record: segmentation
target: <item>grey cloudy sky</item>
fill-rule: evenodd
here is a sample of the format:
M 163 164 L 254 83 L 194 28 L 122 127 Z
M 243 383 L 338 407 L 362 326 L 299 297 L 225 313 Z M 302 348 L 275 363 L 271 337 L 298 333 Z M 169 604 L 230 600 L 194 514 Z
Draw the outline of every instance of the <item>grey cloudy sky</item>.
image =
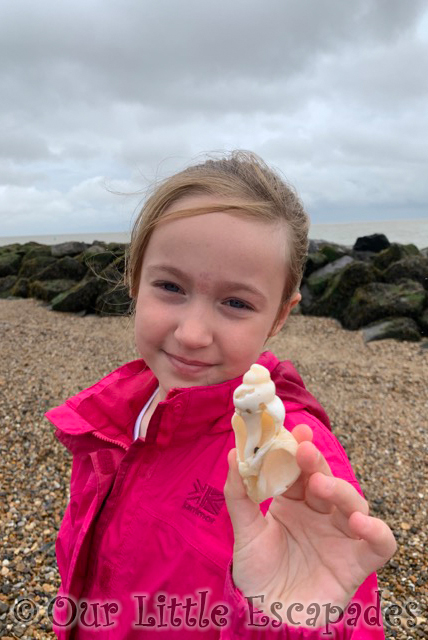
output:
M 136 206 L 143 196 L 121 197 L 110 192 L 140 192 L 154 180 L 185 166 L 204 152 L 240 148 L 251 149 L 280 170 L 300 192 L 314 223 L 376 219 L 428 217 L 428 3 L 424 0 L 177 0 L 80 0 L 68 1 L 0 0 L 0 236 L 129 230 Z

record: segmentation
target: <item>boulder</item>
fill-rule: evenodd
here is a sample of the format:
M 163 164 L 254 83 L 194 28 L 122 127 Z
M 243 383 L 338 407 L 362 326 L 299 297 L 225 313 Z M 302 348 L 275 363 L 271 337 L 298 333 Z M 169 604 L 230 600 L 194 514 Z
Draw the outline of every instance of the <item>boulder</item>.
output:
M 316 297 L 322 294 L 333 277 L 337 273 L 344 269 L 348 265 L 354 262 L 353 258 L 349 256 L 344 256 L 332 262 L 312 273 L 306 281 L 307 286 Z
M 30 282 L 28 278 L 21 278 L 23 277 L 17 279 L 14 285 L 11 290 L 11 293 L 14 297 L 25 298 L 29 297 L 29 282 Z
M 31 280 L 37 279 L 38 275 L 42 271 L 48 266 L 56 262 L 56 259 L 51 256 L 47 255 L 41 255 L 31 258 L 27 258 L 27 255 L 23 260 L 17 276 L 22 277 L 28 278 Z
M 308 254 L 305 265 L 304 278 L 308 277 L 314 272 L 318 270 L 327 264 L 328 260 L 324 253 L 319 252 L 310 253 Z
M 397 243 L 393 243 L 386 249 L 385 249 L 375 256 L 373 263 L 375 267 L 381 271 L 383 271 L 391 264 L 410 256 L 419 254 L 419 251 L 414 244 L 402 245 Z
M 69 256 L 64 256 L 64 257 L 54 261 L 38 273 L 37 280 L 73 280 L 78 281 L 82 279 L 87 272 L 87 267 L 76 259 Z
M 68 279 L 55 279 L 51 280 L 37 280 L 29 283 L 28 288 L 28 297 L 32 297 L 43 300 L 48 302 L 52 300 L 61 293 L 69 291 L 76 283 L 74 280 Z
M 12 290 L 18 279 L 17 275 L 10 275 L 0 278 L 0 298 L 3 299 L 13 295 Z
M 393 263 L 382 273 L 383 281 L 390 283 L 395 283 L 404 278 L 420 282 L 424 287 L 424 288 L 428 290 L 428 259 L 422 255 L 415 255 L 403 259 Z
M 51 300 L 51 308 L 56 311 L 73 312 L 86 311 L 93 312 L 95 308 L 95 302 L 100 292 L 101 284 L 99 279 L 92 277 L 80 282 L 67 291 L 58 295 Z
M 17 275 L 22 261 L 22 255 L 15 252 L 8 251 L 0 252 L 0 277 L 4 277 L 10 275 Z
M 57 258 L 67 256 L 73 256 L 81 253 L 87 249 L 90 245 L 83 242 L 71 241 L 50 246 L 50 252 L 52 256 Z
M 371 341 L 387 339 L 393 339 L 405 341 L 420 341 L 421 337 L 418 326 L 413 319 L 406 317 L 398 317 L 386 319 L 380 322 L 373 323 L 362 329 L 363 338 L 366 343 Z
M 300 288 L 300 292 L 302 297 L 300 302 L 298 306 L 299 306 L 303 314 L 309 314 L 312 305 L 314 301 L 314 296 L 305 282 Z
M 76 259 L 80 262 L 85 265 L 96 275 L 117 258 L 116 254 L 102 246 L 94 244 L 79 255 Z
M 321 252 L 326 256 L 329 262 L 331 262 L 343 256 L 351 253 L 351 247 L 347 247 L 347 246 L 322 240 L 309 240 L 308 254 L 314 253 Z
M 344 327 L 348 329 L 358 329 L 371 323 L 385 318 L 405 316 L 416 318 L 421 315 L 425 305 L 427 294 L 423 287 L 420 283 L 409 280 L 403 280 L 396 284 L 373 282 L 357 288 L 343 314 L 341 319 Z
M 344 312 L 356 289 L 362 285 L 370 283 L 375 280 L 374 271 L 372 266 L 366 263 L 358 261 L 353 261 L 345 266 L 342 270 L 334 275 L 330 280 L 327 287 L 321 297 L 313 301 L 309 308 L 309 312 L 314 315 L 325 316 L 331 316 L 341 321 Z
M 358 237 L 352 249 L 356 251 L 378 253 L 387 248 L 391 245 L 388 239 L 384 234 L 371 234 L 373 235 Z
M 420 328 L 421 334 L 424 336 L 428 336 L 428 309 L 425 309 L 422 314 L 417 320 Z
M 119 316 L 128 314 L 132 303 L 132 299 L 128 295 L 127 289 L 119 283 L 114 289 L 109 288 L 98 296 L 95 303 L 95 312 L 102 316 Z
M 49 245 L 44 245 L 37 243 L 27 243 L 22 246 L 22 252 L 25 260 L 30 260 L 41 257 L 45 256 L 47 257 L 51 257 L 51 253 Z

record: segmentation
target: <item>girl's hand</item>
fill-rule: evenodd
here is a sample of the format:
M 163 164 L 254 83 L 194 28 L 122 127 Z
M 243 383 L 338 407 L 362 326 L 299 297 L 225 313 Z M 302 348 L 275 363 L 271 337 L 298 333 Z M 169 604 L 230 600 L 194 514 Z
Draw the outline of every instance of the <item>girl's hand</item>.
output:
M 342 479 L 334 478 L 325 459 L 312 442 L 312 430 L 306 425 L 298 425 L 292 432 L 298 442 L 297 461 L 302 471 L 301 476 L 287 492 L 274 498 L 264 518 L 259 506 L 247 496 L 238 468 L 235 448 L 228 453 L 229 471 L 224 492 L 234 531 L 233 576 L 235 584 L 247 598 L 264 595 L 264 602 L 259 598 L 254 600 L 254 607 L 272 615 L 270 608 L 272 603 L 282 603 L 282 608 L 275 607 L 280 616 L 293 603 L 303 604 L 303 610 L 299 617 L 297 609 L 293 609 L 293 620 L 303 625 L 309 617 L 307 608 L 312 602 L 321 605 L 321 614 L 316 626 L 325 625 L 325 605 L 338 606 L 343 610 L 366 577 L 387 562 L 396 550 L 396 543 L 390 528 L 381 520 L 368 515 L 368 504 L 352 485 Z

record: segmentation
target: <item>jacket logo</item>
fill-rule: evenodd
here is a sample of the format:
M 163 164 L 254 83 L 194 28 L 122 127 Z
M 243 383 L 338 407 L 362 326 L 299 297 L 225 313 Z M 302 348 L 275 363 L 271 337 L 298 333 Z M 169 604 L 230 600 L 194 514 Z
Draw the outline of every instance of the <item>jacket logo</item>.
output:
M 202 484 L 199 479 L 193 482 L 193 489 L 188 495 L 182 507 L 208 522 L 213 523 L 217 515 L 219 514 L 222 507 L 225 502 L 224 496 L 222 492 L 207 484 L 202 485 Z

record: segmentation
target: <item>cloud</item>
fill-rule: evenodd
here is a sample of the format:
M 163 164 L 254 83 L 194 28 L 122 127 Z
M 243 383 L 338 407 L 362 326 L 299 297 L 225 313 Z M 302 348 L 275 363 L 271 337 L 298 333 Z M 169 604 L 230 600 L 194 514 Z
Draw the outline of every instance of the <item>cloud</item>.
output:
M 126 229 L 135 207 L 126 199 L 117 216 L 117 199 L 103 189 L 103 184 L 120 184 L 126 193 L 145 188 L 150 180 L 181 168 L 203 151 L 238 148 L 252 149 L 280 169 L 294 183 L 317 221 L 331 221 L 348 210 L 349 216 L 368 217 L 390 211 L 392 215 L 424 215 L 428 203 L 426 136 L 428 115 L 426 111 L 428 63 L 428 11 L 424 0 L 363 0 L 359 2 L 282 0 L 187 1 L 165 0 L 156 4 L 147 0 L 89 0 L 66 3 L 17 0 L 0 6 L 0 235 L 17 234 L 25 221 L 26 229 L 43 229 L 46 233 L 77 232 L 83 229 Z

